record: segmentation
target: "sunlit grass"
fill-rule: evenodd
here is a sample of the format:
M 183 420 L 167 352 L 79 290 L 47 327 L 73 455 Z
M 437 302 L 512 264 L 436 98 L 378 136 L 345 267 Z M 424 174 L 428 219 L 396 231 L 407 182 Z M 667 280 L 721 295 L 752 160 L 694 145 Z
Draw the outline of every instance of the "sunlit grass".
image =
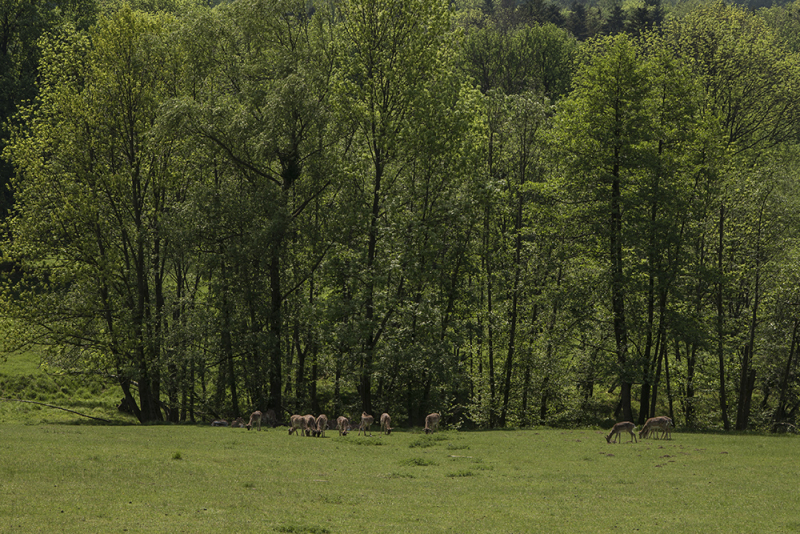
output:
M 619 528 L 651 532 L 754 532 L 766 524 L 771 532 L 793 532 L 800 527 L 797 517 L 800 440 L 794 437 L 675 433 L 674 440 L 608 445 L 601 430 L 540 430 L 422 434 L 396 430 L 391 436 L 310 438 L 289 436 L 285 428 L 251 432 L 240 429 L 182 426 L 69 426 L 51 425 L 0 425 L 0 532 L 218 532 L 232 529 L 249 532 L 602 532 Z

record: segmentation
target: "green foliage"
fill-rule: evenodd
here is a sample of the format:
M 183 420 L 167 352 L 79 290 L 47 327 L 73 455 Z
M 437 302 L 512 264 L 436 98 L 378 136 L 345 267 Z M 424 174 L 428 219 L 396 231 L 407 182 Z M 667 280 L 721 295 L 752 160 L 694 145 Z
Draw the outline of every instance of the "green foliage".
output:
M 140 422 L 208 420 L 273 408 L 281 421 L 293 413 L 391 413 L 397 426 L 421 426 L 426 412 L 439 411 L 447 428 L 570 426 L 667 413 L 691 426 L 729 427 L 729 411 L 740 428 L 792 428 L 798 413 L 796 258 L 798 80 L 800 70 L 788 5 L 754 13 L 723 3 L 700 7 L 648 31 L 664 14 L 658 1 L 569 6 L 560 22 L 543 2 L 347 1 L 250 0 L 202 5 L 190 1 L 28 4 L 4 2 L 1 9 L 36 24 L 13 27 L 4 60 L 3 114 L 16 110 L 3 155 L 14 168 L 15 209 L 3 237 L 2 349 L 10 354 L 40 349 L 51 379 L 7 379 L 3 386 L 36 401 L 108 391 L 107 383 L 68 384 L 70 376 L 113 376 Z M 410 442 L 424 451 L 438 448 L 435 437 Z M 365 449 L 385 442 L 366 438 L 350 442 Z

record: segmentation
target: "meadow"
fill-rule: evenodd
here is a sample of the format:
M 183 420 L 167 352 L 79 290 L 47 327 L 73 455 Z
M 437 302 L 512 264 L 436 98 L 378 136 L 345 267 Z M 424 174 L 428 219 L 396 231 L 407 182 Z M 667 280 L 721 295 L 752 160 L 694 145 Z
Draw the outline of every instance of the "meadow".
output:
M 495 533 L 636 531 L 641 532 L 800 532 L 800 440 L 799 436 L 674 432 L 672 440 L 644 440 L 607 445 L 602 428 L 569 430 L 543 428 L 519 430 L 422 433 L 420 429 L 397 429 L 389 436 L 380 435 L 376 424 L 370 437 L 328 431 L 325 438 L 290 437 L 285 426 L 255 431 L 199 425 L 138 425 L 132 417 L 117 412 L 118 388 L 93 377 L 52 374 L 40 368 L 35 354 L 0 363 L 0 397 L 35 400 L 111 421 L 112 425 L 37 404 L 0 400 L 0 533 L 102 533 L 115 532 L 192 533 L 245 532 L 286 533 Z
M 671 440 L 642 440 L 638 443 L 607 444 L 602 430 L 443 431 L 429 436 L 417 431 L 395 431 L 389 436 L 340 436 L 332 430 L 323 438 L 290 437 L 285 427 L 259 431 L 201 426 L 110 426 L 95 424 L 5 424 L 0 426 L 0 532 L 167 532 L 206 533 L 229 531 L 303 533 L 493 532 L 597 532 L 613 530 L 648 532 L 800 532 L 800 495 L 796 489 L 800 474 L 800 442 L 796 437 L 676 433 Z

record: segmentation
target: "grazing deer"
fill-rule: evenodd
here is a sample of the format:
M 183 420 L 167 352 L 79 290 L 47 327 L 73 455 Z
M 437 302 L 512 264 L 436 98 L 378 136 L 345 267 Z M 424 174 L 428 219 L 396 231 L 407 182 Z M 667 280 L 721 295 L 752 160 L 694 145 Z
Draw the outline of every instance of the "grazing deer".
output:
M 310 414 L 305 415 L 306 423 L 306 436 L 316 436 L 317 428 L 316 422 L 316 418 Z
M 427 434 L 435 432 L 438 428 L 439 423 L 441 417 L 439 413 L 432 413 L 427 416 L 426 415 L 424 431 Z
M 391 416 L 387 413 L 383 413 L 380 418 L 381 432 L 387 434 L 385 435 L 390 435 L 392 428 L 390 427 L 391 421 Z
M 631 441 L 636 440 L 636 435 L 634 434 L 635 424 L 631 422 L 621 422 L 616 424 L 615 424 L 610 433 L 606 438 L 607 442 L 611 444 L 611 437 L 614 436 L 614 443 L 616 443 L 619 436 L 620 438 L 620 444 L 621 440 L 620 434 L 623 432 L 628 432 L 631 436 Z
M 651 432 L 658 430 L 662 430 L 662 438 L 666 438 L 667 436 L 671 436 L 672 420 L 666 416 L 659 416 L 647 420 L 639 433 L 639 438 L 647 438 Z
M 248 431 L 252 428 L 254 424 L 257 425 L 257 430 L 260 431 L 261 429 L 262 412 L 258 411 L 254 411 L 251 415 L 248 423 L 246 427 Z
M 366 412 L 362 412 L 361 421 L 359 427 L 359 436 L 362 430 L 364 431 L 364 435 L 367 436 L 367 431 L 374 422 L 374 417 L 370 415 L 369 416 Z M 370 437 L 372 435 L 370 429 Z
M 296 431 L 298 435 L 306 433 L 306 424 L 307 422 L 305 416 L 296 415 L 291 415 L 290 422 L 289 435 Z
M 231 428 L 244 428 L 246 425 L 243 419 L 244 418 L 238 417 L 230 424 Z
M 347 417 L 343 416 L 339 416 L 337 419 L 337 427 L 340 436 L 346 436 L 350 429 L 350 423 Z
M 328 426 L 328 417 L 324 414 L 322 414 L 317 417 L 315 422 L 317 429 L 317 437 L 321 436 L 325 438 L 325 431 Z

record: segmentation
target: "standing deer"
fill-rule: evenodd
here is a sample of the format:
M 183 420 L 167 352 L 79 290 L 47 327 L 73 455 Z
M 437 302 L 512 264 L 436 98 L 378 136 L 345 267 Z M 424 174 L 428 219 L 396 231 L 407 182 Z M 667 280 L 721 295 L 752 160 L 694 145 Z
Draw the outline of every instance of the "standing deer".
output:
M 261 429 L 262 412 L 258 411 L 255 411 L 251 414 L 249 422 L 246 426 L 248 432 L 252 428 L 254 424 L 257 425 L 257 430 L 260 431 Z
M 306 436 L 306 426 L 307 422 L 305 417 L 300 415 L 291 415 L 290 422 L 289 435 L 296 431 L 299 436 L 301 433 Z
M 435 432 L 438 428 L 439 423 L 441 417 L 439 413 L 432 413 L 426 416 L 425 422 L 425 426 L 424 430 L 426 434 Z
M 381 432 L 387 434 L 385 435 L 390 435 L 392 428 L 390 427 L 391 419 L 390 415 L 387 413 L 383 413 L 380 418 Z
M 662 438 L 665 438 L 671 435 L 672 422 L 671 418 L 664 416 L 659 416 L 647 420 L 639 433 L 639 438 L 647 438 L 651 432 L 658 430 L 662 430 Z
M 317 437 L 321 436 L 325 438 L 325 431 L 328 426 L 328 417 L 324 414 L 320 414 L 316 419 L 315 423 L 317 428 Z
M 337 419 L 337 427 L 340 436 L 346 436 L 350 429 L 350 423 L 347 417 L 343 416 L 339 416 Z
M 606 438 L 607 442 L 611 444 L 611 437 L 614 436 L 614 443 L 616 443 L 618 438 L 622 432 L 626 432 L 630 433 L 631 437 L 631 441 L 636 440 L 636 435 L 634 434 L 635 424 L 631 422 L 621 422 L 616 424 L 615 424 L 610 433 Z M 621 444 L 621 437 L 620 442 Z
M 365 437 L 368 431 L 370 427 L 374 422 L 374 417 L 370 415 L 369 416 L 366 412 L 362 412 L 361 421 L 359 427 L 359 434 L 360 436 L 362 429 L 364 432 Z M 370 429 L 370 437 L 372 435 Z

